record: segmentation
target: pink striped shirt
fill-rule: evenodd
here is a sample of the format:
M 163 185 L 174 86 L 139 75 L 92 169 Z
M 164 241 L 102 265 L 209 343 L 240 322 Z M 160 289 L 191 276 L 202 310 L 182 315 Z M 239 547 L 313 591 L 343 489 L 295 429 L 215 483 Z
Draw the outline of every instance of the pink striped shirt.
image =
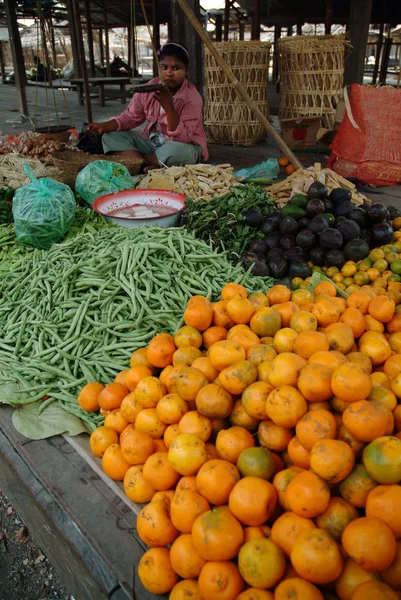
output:
M 168 141 L 197 144 L 202 148 L 202 160 L 207 160 L 209 156 L 206 140 L 206 136 L 203 124 L 203 103 L 202 98 L 195 86 L 186 79 L 180 88 L 173 97 L 173 103 L 180 120 L 177 128 L 173 131 L 168 129 L 167 120 L 164 110 L 160 115 L 160 103 L 150 94 L 135 94 L 126 110 L 117 117 L 112 118 L 117 121 L 118 131 L 129 130 L 137 127 L 147 121 L 144 131 L 139 133 L 148 139 L 152 129 L 156 123 L 158 128 Z M 160 83 L 160 78 L 155 78 L 148 84 Z

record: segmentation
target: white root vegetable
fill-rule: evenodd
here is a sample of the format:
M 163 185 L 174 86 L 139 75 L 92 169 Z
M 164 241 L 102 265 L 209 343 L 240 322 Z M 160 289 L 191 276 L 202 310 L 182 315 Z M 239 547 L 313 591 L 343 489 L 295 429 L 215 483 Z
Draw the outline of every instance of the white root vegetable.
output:
M 351 200 L 357 206 L 365 202 L 370 202 L 367 197 L 357 191 L 356 186 L 352 183 L 328 168 L 321 169 L 321 163 L 315 163 L 315 165 L 305 170 L 299 169 L 283 181 L 274 184 L 266 188 L 272 198 L 277 204 L 279 208 L 285 206 L 290 199 L 297 193 L 306 193 L 313 182 L 318 181 L 326 185 L 329 193 L 335 188 L 339 187 L 350 190 L 352 195 Z
M 59 174 L 59 169 L 55 167 L 49 167 L 36 158 L 29 158 L 13 153 L 11 153 L 0 156 L 0 188 L 11 187 L 16 189 L 29 183 L 29 180 L 24 171 L 24 165 L 27 164 L 33 171 L 37 178 L 44 177 L 52 177 Z
M 231 165 L 217 165 L 198 164 L 196 165 L 188 165 L 184 167 L 172 167 L 159 170 L 150 171 L 141 181 L 138 187 L 142 188 L 157 189 L 171 189 L 177 192 L 183 193 L 195 200 L 206 199 L 210 199 L 218 195 L 224 195 L 237 182 L 233 174 L 233 169 Z

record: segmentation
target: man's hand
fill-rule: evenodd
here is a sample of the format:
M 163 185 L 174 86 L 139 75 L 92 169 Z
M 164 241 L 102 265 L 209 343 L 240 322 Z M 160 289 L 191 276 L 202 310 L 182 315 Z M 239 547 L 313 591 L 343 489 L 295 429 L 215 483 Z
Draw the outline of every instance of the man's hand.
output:
M 91 135 L 96 136 L 100 136 L 105 133 L 109 133 L 117 130 L 117 122 L 114 120 L 100 123 L 90 123 L 86 126 L 85 131 Z
M 167 87 L 163 87 L 162 89 L 154 93 L 154 96 L 166 113 L 174 109 L 173 98 L 173 97 L 170 91 Z

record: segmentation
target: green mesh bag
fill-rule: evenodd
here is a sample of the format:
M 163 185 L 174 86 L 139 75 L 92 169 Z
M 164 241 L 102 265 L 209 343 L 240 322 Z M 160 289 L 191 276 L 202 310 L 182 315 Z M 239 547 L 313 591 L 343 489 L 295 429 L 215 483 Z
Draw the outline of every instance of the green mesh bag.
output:
M 82 198 L 86 202 L 90 205 L 99 197 L 108 194 L 120 192 L 120 191 L 134 189 L 135 185 L 128 169 L 119 163 L 103 160 L 98 160 L 90 163 L 77 175 L 75 187 L 76 191 Z
M 75 196 L 69 187 L 50 178 L 37 179 L 29 166 L 25 165 L 24 169 L 31 183 L 18 189 L 13 199 L 12 210 L 17 240 L 23 244 L 32 246 L 39 249 L 48 249 L 55 243 L 61 240 L 68 231 L 74 218 L 76 207 Z

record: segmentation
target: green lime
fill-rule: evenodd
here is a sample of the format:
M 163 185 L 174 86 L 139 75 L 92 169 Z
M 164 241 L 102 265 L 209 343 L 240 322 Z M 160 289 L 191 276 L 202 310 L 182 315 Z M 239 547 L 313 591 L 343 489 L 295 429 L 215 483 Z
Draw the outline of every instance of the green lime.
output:
M 390 267 L 390 268 L 392 272 L 398 275 L 401 275 L 401 260 L 397 260 L 393 262 L 392 263 Z
M 391 244 L 389 244 L 384 246 L 383 245 L 382 249 L 385 254 L 396 252 L 397 252 L 397 250 L 395 246 Z M 387 258 L 386 259 L 387 261 Z
M 333 266 L 329 268 L 326 273 L 327 277 L 328 277 L 331 279 L 337 274 L 339 273 L 339 269 L 337 267 Z
M 385 254 L 383 250 L 379 248 L 376 248 L 370 252 L 369 257 L 372 262 L 373 263 L 380 259 L 384 259 L 385 255 Z
M 300 283 L 302 283 L 302 278 L 298 277 L 296 277 L 291 280 L 291 284 L 292 290 L 296 290 L 299 289 Z
M 388 277 L 388 282 L 401 282 L 401 276 L 397 274 L 394 274 Z
M 312 272 L 317 272 L 323 275 L 325 275 L 325 273 L 323 269 L 321 267 L 317 266 L 313 266 L 312 268 Z
M 386 260 L 389 265 L 396 261 L 400 258 L 398 253 L 396 252 L 386 253 Z
M 388 268 L 388 264 L 386 260 L 382 259 L 379 259 L 375 261 L 373 265 L 373 268 L 377 269 L 380 273 L 382 273 Z
M 237 467 L 242 477 L 249 476 L 258 477 L 267 480 L 271 479 L 275 473 L 276 467 L 274 459 L 270 451 L 262 447 L 256 447 L 254 448 L 248 448 L 241 452 L 237 461 Z
M 370 258 L 368 257 L 366 257 L 366 258 L 358 262 L 358 270 L 361 271 L 365 272 L 370 268 L 372 267 L 372 262 Z

